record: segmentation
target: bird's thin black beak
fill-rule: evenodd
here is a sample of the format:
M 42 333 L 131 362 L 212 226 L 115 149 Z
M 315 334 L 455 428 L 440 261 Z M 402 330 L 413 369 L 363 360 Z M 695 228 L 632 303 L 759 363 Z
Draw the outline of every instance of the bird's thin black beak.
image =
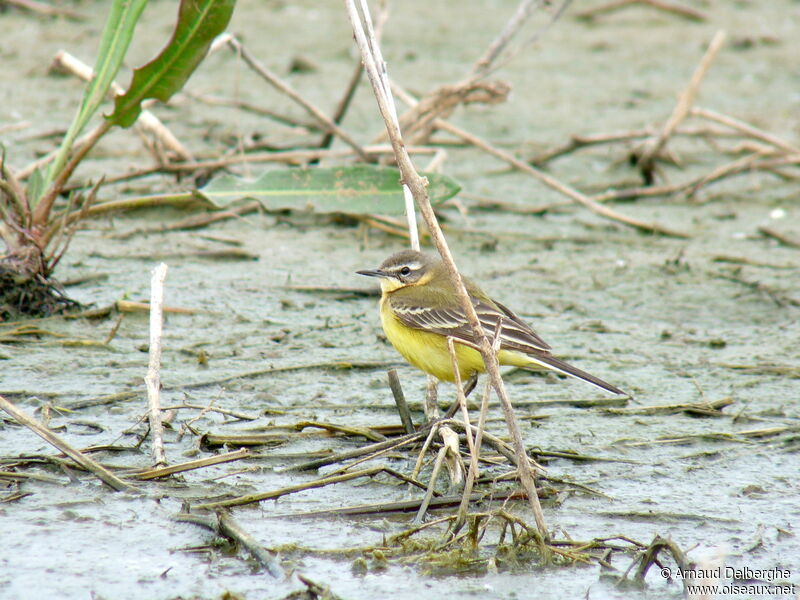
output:
M 361 270 L 355 272 L 361 275 L 372 277 L 386 277 L 386 273 L 379 269 L 374 270 Z

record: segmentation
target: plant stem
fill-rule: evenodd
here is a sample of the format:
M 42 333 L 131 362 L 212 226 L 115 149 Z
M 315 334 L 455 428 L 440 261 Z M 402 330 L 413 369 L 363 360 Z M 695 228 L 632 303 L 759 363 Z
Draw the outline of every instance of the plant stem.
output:
M 429 200 L 427 192 L 427 180 L 418 174 L 406 150 L 397 121 L 393 117 L 387 97 L 390 93 L 388 86 L 384 87 L 385 77 L 381 78 L 372 52 L 377 45 L 374 36 L 368 41 L 354 0 L 345 0 L 346 5 L 358 46 L 394 151 L 403 182 L 411 192 L 420 210 L 453 284 L 459 301 L 473 331 L 493 387 L 501 401 L 508 428 L 512 438 L 521 482 L 529 501 L 540 534 L 544 540 L 549 537 L 539 501 L 534 479 L 516 418 L 500 374 L 496 357 L 489 339 L 484 332 Z M 364 21 L 369 14 L 365 12 Z M 362 0 L 362 9 L 366 3 Z
M 114 124 L 105 118 L 102 123 L 92 131 L 86 141 L 74 154 L 59 173 L 45 194 L 38 202 L 34 211 L 31 226 L 34 231 L 42 231 L 48 222 L 51 210 L 56 199 L 77 167 L 104 134 L 109 131 Z

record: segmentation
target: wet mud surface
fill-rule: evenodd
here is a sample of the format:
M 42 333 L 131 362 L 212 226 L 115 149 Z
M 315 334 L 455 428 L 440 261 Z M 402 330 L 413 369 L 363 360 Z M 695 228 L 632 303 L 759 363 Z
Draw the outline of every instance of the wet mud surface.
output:
M 605 395 L 578 381 L 514 372 L 506 380 L 529 448 L 603 459 L 541 458 L 550 476 L 589 486 L 597 495 L 566 486 L 543 502 L 548 525 L 561 537 L 588 539 L 623 535 L 648 544 L 655 534 L 671 538 L 695 560 L 720 556 L 725 566 L 790 570 L 789 581 L 800 587 L 798 452 L 800 448 L 800 251 L 758 234 L 761 224 L 800 235 L 797 181 L 751 173 L 711 186 L 693 199 L 655 199 L 614 205 L 621 212 L 687 232 L 688 240 L 646 235 L 568 205 L 538 217 L 497 211 L 445 209 L 448 239 L 461 269 L 532 324 L 558 355 L 632 393 L 625 407 L 579 405 Z M 374 267 L 406 242 L 360 225 L 303 214 L 253 214 L 193 231 L 143 232 L 192 214 L 170 208 L 96 219 L 78 234 L 57 273 L 63 281 L 102 275 L 66 289 L 77 301 L 103 307 L 119 300 L 148 301 L 151 268 L 161 260 L 169 264 L 165 302 L 194 314 L 169 314 L 165 320 L 162 406 L 209 405 L 255 416 L 247 421 L 195 409 L 177 409 L 165 438 L 170 464 L 220 452 L 200 445 L 200 434 L 275 433 L 286 437 L 246 460 L 186 472 L 171 480 L 137 484 L 142 493 L 118 493 L 68 467 L 25 465 L 23 480 L 0 476 L 0 496 L 27 495 L 0 504 L 0 598 L 219 598 L 227 591 L 248 598 L 282 598 L 300 586 L 295 579 L 277 581 L 206 529 L 172 520 L 184 501 L 195 503 L 285 487 L 326 474 L 283 470 L 320 452 L 358 447 L 364 440 L 290 428 L 302 420 L 368 427 L 399 424 L 384 371 L 397 366 L 408 401 L 420 405 L 426 378 L 401 362 L 380 331 L 375 296 L 298 288 L 371 288 L 353 271 Z M 634 129 L 664 122 L 714 31 L 725 27 L 730 39 L 705 79 L 698 103 L 736 116 L 797 144 L 800 127 L 796 75 L 786 68 L 798 54 L 800 9 L 795 3 L 711 3 L 708 22 L 696 23 L 634 7 L 587 24 L 568 15 L 500 75 L 514 86 L 512 98 L 502 106 L 460 108 L 453 121 L 524 156 L 566 141 L 570 135 Z M 234 518 L 265 547 L 279 549 L 284 564 L 348 599 L 387 597 L 566 598 L 680 598 L 683 586 L 651 570 L 644 589 L 619 588 L 598 565 L 540 569 L 529 563 L 476 573 L 366 555 L 366 569 L 345 549 L 373 546 L 410 526 L 412 515 L 297 517 L 297 513 L 418 498 L 422 492 L 383 475 L 303 492 L 233 510 Z M 93 457 L 119 469 L 151 466 L 145 423 L 148 322 L 146 313 L 124 313 L 111 340 L 118 318 L 32 320 L 39 333 L 13 337 L 0 325 L 0 393 L 78 447 L 113 445 Z M 62 47 L 90 61 L 103 16 L 81 23 L 50 21 L 11 11 L 3 15 L 0 125 L 29 120 L 29 128 L 1 135 L 15 167 L 52 147 L 52 140 L 25 137 L 67 125 L 81 91 L 74 80 L 45 76 L 50 57 Z M 320 66 L 314 73 L 286 75 L 293 85 L 324 108 L 334 105 L 355 60 L 342 6 L 241 2 L 231 26 L 264 61 L 283 73 L 294 55 L 308 56 Z M 509 6 L 434 4 L 424 18 L 407 6 L 394 6 L 384 43 L 392 74 L 410 88 L 424 91 L 462 74 L 508 17 Z M 197 156 L 220 154 L 235 136 L 257 133 L 278 144 L 290 135 L 286 128 L 234 109 L 205 106 L 184 95 L 157 112 Z M 465 193 L 533 205 L 565 200 L 472 148 L 449 148 L 444 171 L 461 182 Z M 187 87 L 188 92 L 238 98 L 300 113 L 222 52 L 209 58 Z M 550 164 L 551 173 L 581 189 L 596 191 L 636 176 L 620 144 L 581 151 Z M 151 159 L 131 132 L 114 132 L 80 173 L 84 177 L 148 164 Z M 6 417 L 0 420 L 0 470 L 8 471 L 25 456 L 55 454 L 52 447 Z M 128 64 L 142 62 L 165 37 L 172 9 L 159 3 L 147 11 Z M 668 171 L 676 180 L 710 171 L 714 164 L 709 144 L 686 140 L 675 146 L 683 168 Z M 344 125 L 364 141 L 380 131 L 373 100 L 364 85 Z M 719 417 L 634 409 L 731 399 Z M 138 180 L 105 193 L 126 195 L 187 188 L 167 177 Z M 387 456 L 385 464 L 410 471 L 416 452 Z M 493 401 L 488 430 L 505 436 L 501 410 Z M 509 503 L 509 509 L 532 521 L 523 501 Z M 624 572 L 633 558 L 617 555 L 612 565 Z M 80 3 L 85 14 L 102 13 L 101 3 Z M 234 248 L 240 256 L 207 256 Z

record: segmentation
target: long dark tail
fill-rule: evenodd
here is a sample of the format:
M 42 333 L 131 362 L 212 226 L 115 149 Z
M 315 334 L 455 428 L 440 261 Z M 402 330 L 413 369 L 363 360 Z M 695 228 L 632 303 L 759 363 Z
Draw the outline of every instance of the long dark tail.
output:
M 566 375 L 572 376 L 585 381 L 611 393 L 621 395 L 630 395 L 614 386 L 592 375 L 548 354 L 528 354 L 526 357 L 545 368 L 553 370 Z

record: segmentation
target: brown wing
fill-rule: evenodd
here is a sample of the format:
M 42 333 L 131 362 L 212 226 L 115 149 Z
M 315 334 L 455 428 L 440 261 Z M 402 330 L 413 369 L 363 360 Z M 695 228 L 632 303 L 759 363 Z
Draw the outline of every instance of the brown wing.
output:
M 512 323 L 513 321 L 513 326 L 507 322 L 509 320 L 504 321 L 504 332 L 506 329 L 510 330 L 517 329 L 526 341 L 527 344 L 536 346 L 539 351 L 549 351 L 551 348 L 530 326 L 504 305 L 498 302 L 494 301 L 497 306 Z
M 486 302 L 471 296 L 472 302 L 484 331 L 492 338 L 500 320 L 500 333 L 501 349 L 521 352 L 528 355 L 542 367 L 579 378 L 614 394 L 627 395 L 622 390 L 553 356 L 550 352 L 550 347 L 523 321 L 504 305 L 493 301 Z M 460 308 L 424 307 L 415 304 L 404 297 L 390 296 L 389 302 L 394 314 L 408 327 L 432 332 L 451 337 L 463 344 L 476 348 L 475 338 L 464 313 Z
M 460 307 L 425 307 L 413 304 L 406 298 L 389 297 L 389 303 L 394 313 L 402 323 L 409 327 L 449 336 L 464 344 L 477 348 L 475 337 L 464 313 Z M 523 321 L 507 308 L 499 303 L 488 303 L 473 297 L 471 299 L 479 320 L 487 335 L 492 337 L 500 321 L 500 339 L 501 349 L 518 351 L 527 354 L 549 354 L 550 347 Z

